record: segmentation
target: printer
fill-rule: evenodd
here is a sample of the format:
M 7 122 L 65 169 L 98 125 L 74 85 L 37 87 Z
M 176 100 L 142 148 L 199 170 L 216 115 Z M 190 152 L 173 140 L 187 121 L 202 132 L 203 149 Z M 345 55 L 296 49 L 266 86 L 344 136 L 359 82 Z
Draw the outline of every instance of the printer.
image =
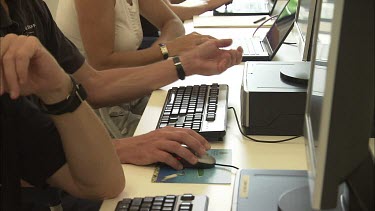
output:
M 310 62 L 305 62 L 301 61 L 295 62 L 267 61 L 269 62 L 246 62 L 243 74 L 243 78 L 241 88 L 241 123 L 245 133 L 249 135 L 303 135 L 303 127 L 306 101 L 307 79 L 305 84 L 298 83 L 298 76 L 293 80 L 284 79 L 282 72 L 292 71 L 303 72 L 310 75 Z

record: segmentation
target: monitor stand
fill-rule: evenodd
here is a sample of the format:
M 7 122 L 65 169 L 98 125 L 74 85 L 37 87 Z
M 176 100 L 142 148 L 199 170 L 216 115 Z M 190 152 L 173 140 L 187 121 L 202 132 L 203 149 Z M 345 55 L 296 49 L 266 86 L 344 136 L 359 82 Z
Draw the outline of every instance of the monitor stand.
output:
M 281 196 L 278 203 L 278 211 L 318 211 L 316 210 L 311 208 L 312 206 L 311 207 L 310 191 L 308 186 L 302 186 L 304 187 L 299 187 L 286 192 L 283 194 Z M 340 196 L 338 200 L 339 202 L 337 208 L 330 209 L 326 209 L 323 211 L 337 211 L 348 210 L 341 206 L 345 206 L 345 204 L 344 190 L 345 187 L 343 185 L 340 189 Z
M 232 211 L 295 211 L 293 210 L 302 211 L 311 211 L 310 200 L 310 192 L 308 188 L 308 178 L 307 171 L 303 170 L 288 170 L 254 169 L 241 169 L 236 176 L 232 201 Z M 340 186 L 339 194 L 343 193 L 347 194 L 349 190 L 345 189 Z M 328 211 L 341 211 L 345 209 L 334 209 Z M 340 196 L 340 203 L 343 201 Z M 343 197 L 346 199 L 349 197 Z
M 288 84 L 291 85 L 296 86 L 307 87 L 309 78 L 310 76 L 310 67 L 311 63 L 309 62 L 303 62 L 301 63 L 296 63 L 296 65 L 288 66 L 283 66 L 280 70 L 280 77 L 283 82 Z

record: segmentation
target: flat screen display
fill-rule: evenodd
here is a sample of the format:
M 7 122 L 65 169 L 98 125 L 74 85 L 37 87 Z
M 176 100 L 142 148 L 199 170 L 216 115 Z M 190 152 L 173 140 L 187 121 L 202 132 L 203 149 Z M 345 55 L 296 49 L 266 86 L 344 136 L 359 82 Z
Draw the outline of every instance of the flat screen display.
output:
M 285 6 L 283 10 L 281 12 L 277 19 L 270 29 L 265 38 L 266 38 L 271 48 L 272 52 L 275 52 L 279 47 L 284 40 L 293 25 L 296 18 L 297 5 L 298 1 L 299 0 L 290 0 Z

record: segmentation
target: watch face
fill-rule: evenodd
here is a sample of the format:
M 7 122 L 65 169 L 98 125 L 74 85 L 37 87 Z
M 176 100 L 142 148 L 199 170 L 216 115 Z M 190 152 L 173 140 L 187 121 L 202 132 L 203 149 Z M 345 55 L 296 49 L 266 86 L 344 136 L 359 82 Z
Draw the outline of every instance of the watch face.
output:
M 164 59 L 167 59 L 169 56 L 168 50 L 165 44 L 161 43 L 159 44 L 160 48 L 160 49 Z

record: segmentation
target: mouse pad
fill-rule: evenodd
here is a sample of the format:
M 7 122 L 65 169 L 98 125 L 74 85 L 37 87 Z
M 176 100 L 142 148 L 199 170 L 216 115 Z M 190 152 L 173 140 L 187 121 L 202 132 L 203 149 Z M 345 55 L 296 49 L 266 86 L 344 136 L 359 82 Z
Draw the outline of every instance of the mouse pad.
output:
M 161 165 L 156 167 L 152 178 L 152 182 L 161 183 L 185 183 L 208 184 L 230 184 L 231 182 L 232 168 L 228 167 L 216 166 L 214 168 L 206 169 L 190 169 L 186 168 L 181 170 L 176 170 L 166 165 Z M 216 158 L 216 163 L 221 164 L 231 165 L 232 160 L 232 156 L 231 149 L 212 149 L 207 151 L 207 153 Z

